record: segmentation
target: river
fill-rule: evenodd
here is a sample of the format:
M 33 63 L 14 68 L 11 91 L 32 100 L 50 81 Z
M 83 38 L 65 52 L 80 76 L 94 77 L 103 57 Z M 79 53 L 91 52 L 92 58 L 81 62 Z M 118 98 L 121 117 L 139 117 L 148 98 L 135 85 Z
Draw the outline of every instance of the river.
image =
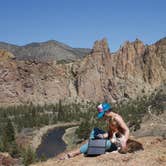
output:
M 59 154 L 60 153 L 61 153 L 65 150 L 67 145 L 65 143 L 62 139 L 63 134 L 65 133 L 65 129 L 67 128 L 64 127 L 58 127 L 60 128 L 56 128 L 52 130 L 48 131 L 48 133 L 43 137 L 42 142 L 39 146 L 36 151 L 37 157 L 45 156 L 46 158 L 50 158 L 55 156 Z

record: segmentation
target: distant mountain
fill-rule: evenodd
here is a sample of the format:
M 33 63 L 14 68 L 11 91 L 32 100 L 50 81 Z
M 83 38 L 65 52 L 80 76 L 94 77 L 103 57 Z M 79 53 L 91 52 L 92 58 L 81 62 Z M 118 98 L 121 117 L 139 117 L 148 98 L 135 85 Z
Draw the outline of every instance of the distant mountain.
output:
M 73 48 L 65 44 L 59 42 L 57 41 L 51 40 L 46 42 L 42 42 L 36 43 L 38 42 L 28 44 L 24 46 L 19 46 L 7 43 L 1 42 L 0 43 L 0 49 L 4 49 L 12 53 L 13 53 L 16 58 L 17 59 L 22 60 L 35 59 L 40 61 L 45 60 L 74 60 L 79 59 L 83 57 L 91 52 L 91 49 L 85 48 Z

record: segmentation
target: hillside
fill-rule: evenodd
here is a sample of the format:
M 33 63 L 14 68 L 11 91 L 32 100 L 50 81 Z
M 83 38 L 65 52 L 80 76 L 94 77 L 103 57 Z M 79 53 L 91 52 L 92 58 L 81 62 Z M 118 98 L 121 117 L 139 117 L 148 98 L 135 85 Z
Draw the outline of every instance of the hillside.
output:
M 17 60 L 35 60 L 40 62 L 41 61 L 60 60 L 70 60 L 70 61 L 78 59 L 83 57 L 91 51 L 90 49 L 80 48 L 73 48 L 65 44 L 58 42 L 59 41 L 49 40 L 51 41 L 36 43 L 38 42 L 28 44 L 24 46 L 19 46 L 13 45 L 8 43 L 0 42 L 0 49 L 4 49 L 14 54 Z
M 158 137 L 144 137 L 137 139 L 137 140 L 143 144 L 144 148 L 144 150 L 133 153 L 122 154 L 118 153 L 109 153 L 96 157 L 84 157 L 83 155 L 77 156 L 77 157 L 62 161 L 57 158 L 51 159 L 45 162 L 34 164 L 32 165 L 35 166 L 55 166 L 53 165 L 60 166 L 65 166 L 69 165 L 76 166 L 111 166 L 109 165 L 116 166 L 146 166 L 164 166 L 166 163 L 166 140 L 162 138 Z
M 88 55 L 81 59 L 71 62 L 66 63 L 66 60 L 74 56 L 76 58 L 76 54 L 86 50 L 77 48 L 73 54 L 73 49 L 68 46 L 51 41 L 43 43 L 36 43 L 30 44 L 18 49 L 17 46 L 9 46 L 9 49 L 14 58 L 9 57 L 7 58 L 3 58 L 7 55 L 0 53 L 0 60 L 0 105 L 26 104 L 32 102 L 35 104 L 54 103 L 66 99 L 72 99 L 96 101 L 101 101 L 106 99 L 112 102 L 124 100 L 150 94 L 155 90 L 166 84 L 166 37 L 151 45 L 144 45 L 141 41 L 137 39 L 133 42 L 126 41 L 117 52 L 111 53 L 106 39 L 95 42 L 92 50 Z M 52 57 L 54 56 L 48 53 L 49 51 L 53 52 L 59 57 L 65 57 L 65 60 L 50 60 L 47 56 Z M 41 56 L 40 61 L 32 59 L 32 56 L 38 57 L 39 53 Z M 24 56 L 26 51 L 29 56 Z M 41 61 L 44 57 L 48 60 Z M 1 48 L 5 45 L 1 43 Z M 6 46 L 2 49 L 2 53 Z
M 109 165 L 116 166 L 165 166 L 166 162 L 166 121 L 165 123 L 166 115 L 166 106 L 163 113 L 163 114 L 158 115 L 158 116 L 150 114 L 150 113 L 145 116 L 141 124 L 141 128 L 135 132 L 132 132 L 130 138 L 139 142 L 142 143 L 144 150 L 136 151 L 133 153 L 121 154 L 117 152 L 107 153 L 103 155 L 96 157 L 85 157 L 82 155 L 77 156 L 74 158 L 69 159 L 65 160 L 59 160 L 63 155 L 64 157 L 64 153 L 60 155 L 50 159 L 45 162 L 33 164 L 33 166 L 51 166 L 55 165 L 60 166 L 66 166 L 72 164 L 70 165 L 77 166 L 111 166 Z

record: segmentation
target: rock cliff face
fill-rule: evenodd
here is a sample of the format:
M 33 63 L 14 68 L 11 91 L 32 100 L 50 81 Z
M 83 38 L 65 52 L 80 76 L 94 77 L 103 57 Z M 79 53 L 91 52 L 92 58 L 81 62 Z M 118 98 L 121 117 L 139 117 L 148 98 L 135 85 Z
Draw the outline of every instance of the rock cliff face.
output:
M 145 46 L 141 41 L 137 39 L 133 43 L 125 42 L 124 44 L 116 53 L 112 54 L 110 53 L 106 39 L 102 39 L 104 40 L 95 42 L 93 49 L 91 54 L 85 58 L 78 64 L 74 64 L 76 67 L 75 72 L 77 76 L 78 91 L 78 95 L 82 98 L 86 98 L 90 100 L 103 100 L 104 98 L 109 99 L 112 101 L 124 98 L 135 97 L 144 93 L 149 93 L 160 86 L 160 85 L 165 83 L 166 79 L 166 65 L 165 61 L 166 57 L 166 39 L 161 40 L 155 44 L 150 46 Z
M 1 105 L 15 104 L 19 104 L 23 103 L 25 104 L 31 102 L 38 104 L 43 104 L 46 102 L 55 102 L 62 98 L 69 95 L 68 94 L 68 83 L 66 66 L 60 65 L 54 65 L 54 63 L 45 63 L 47 62 L 41 63 L 37 63 L 30 61 L 20 61 L 9 59 L 4 61 L 0 61 L 0 99 Z
M 2 50 L 0 52 L 0 105 L 18 104 L 32 102 L 37 104 L 52 103 L 56 102 L 61 99 L 70 98 L 76 98 L 97 101 L 101 101 L 106 99 L 112 102 L 117 100 L 121 100 L 125 98 L 133 98 L 139 95 L 147 94 L 166 83 L 166 37 L 154 44 L 149 46 L 145 45 L 139 40 L 137 39 L 133 42 L 125 42 L 116 53 L 111 53 L 106 39 L 100 41 L 96 41 L 90 54 L 80 60 L 76 60 L 75 62 L 58 64 L 55 60 L 38 62 L 31 60 L 23 60 L 15 59 L 12 53 Z

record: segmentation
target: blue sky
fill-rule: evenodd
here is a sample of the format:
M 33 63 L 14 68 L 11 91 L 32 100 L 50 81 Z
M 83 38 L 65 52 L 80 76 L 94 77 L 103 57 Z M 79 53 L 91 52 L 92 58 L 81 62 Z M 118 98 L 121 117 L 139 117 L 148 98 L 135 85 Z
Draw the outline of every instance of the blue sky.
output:
M 37 42 L 51 40 L 56 40 L 67 44 L 73 47 L 87 47 L 92 48 L 94 41 L 106 37 L 108 40 L 111 51 L 115 51 L 127 40 L 132 41 L 139 37 L 145 44 L 151 44 L 164 37 L 166 37 L 166 0 L 0 0 L 0 41 L 8 42 L 19 45 L 24 45 L 31 42 Z

